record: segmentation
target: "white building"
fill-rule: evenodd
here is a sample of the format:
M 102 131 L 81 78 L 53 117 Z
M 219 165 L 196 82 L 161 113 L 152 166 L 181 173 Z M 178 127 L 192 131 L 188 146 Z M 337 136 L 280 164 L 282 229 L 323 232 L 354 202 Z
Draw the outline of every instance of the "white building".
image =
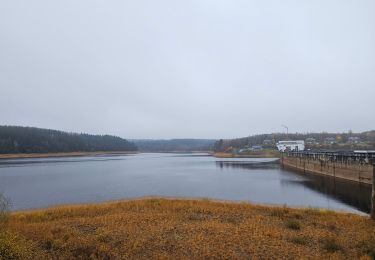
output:
M 303 151 L 305 148 L 305 142 L 302 140 L 297 140 L 295 141 L 280 141 L 277 143 L 277 147 L 279 151 L 283 152 L 288 151 Z

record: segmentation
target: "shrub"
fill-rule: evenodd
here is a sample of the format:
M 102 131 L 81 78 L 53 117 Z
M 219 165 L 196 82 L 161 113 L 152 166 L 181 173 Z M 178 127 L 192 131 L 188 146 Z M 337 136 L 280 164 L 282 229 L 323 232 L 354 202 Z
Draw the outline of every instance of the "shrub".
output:
M 372 248 L 370 248 L 366 253 L 372 258 L 370 259 L 375 259 L 375 247 L 374 247 Z
M 362 251 L 368 255 L 369 255 L 371 259 L 375 259 L 375 239 L 368 241 L 362 241 L 358 243 L 358 248 L 362 248 Z
M 8 199 L 2 194 L 0 192 L 0 228 L 4 226 L 8 221 L 9 215 L 10 203 Z
M 301 226 L 299 222 L 295 220 L 288 220 L 286 223 L 286 227 L 293 230 L 300 230 L 301 228 Z
M 308 238 L 303 236 L 294 236 L 296 237 L 292 237 L 290 240 L 292 243 L 300 245 L 304 245 L 308 244 Z
M 338 244 L 337 240 L 333 237 L 329 237 L 322 240 L 323 246 L 324 249 L 330 252 L 334 252 L 340 250 L 341 250 L 341 246 Z

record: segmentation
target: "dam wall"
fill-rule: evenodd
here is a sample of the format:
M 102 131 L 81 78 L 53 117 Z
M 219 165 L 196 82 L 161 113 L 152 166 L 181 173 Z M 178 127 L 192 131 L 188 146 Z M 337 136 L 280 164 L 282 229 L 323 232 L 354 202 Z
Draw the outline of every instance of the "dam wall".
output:
M 373 171 L 373 163 L 375 163 L 374 157 L 375 155 L 352 153 L 345 153 L 303 152 L 291 152 L 287 153 L 282 153 L 280 161 L 283 168 L 295 170 L 305 173 L 329 176 L 355 182 L 372 185 Z

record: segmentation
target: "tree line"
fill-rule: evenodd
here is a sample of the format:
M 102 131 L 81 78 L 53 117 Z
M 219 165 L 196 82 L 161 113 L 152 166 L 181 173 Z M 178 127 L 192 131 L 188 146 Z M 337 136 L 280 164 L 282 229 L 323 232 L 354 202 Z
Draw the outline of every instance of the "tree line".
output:
M 139 140 L 132 140 L 136 145 L 140 151 L 145 152 L 181 152 L 202 151 L 211 151 L 216 140 L 204 139 L 185 139 L 155 140 L 141 139 Z
M 256 145 L 262 145 L 271 147 L 275 147 L 276 143 L 283 140 L 305 140 L 309 138 L 313 138 L 317 144 L 324 144 L 328 138 L 334 138 L 337 147 L 334 145 L 330 145 L 330 147 L 324 147 L 327 148 L 341 148 L 344 146 L 338 146 L 339 143 L 343 144 L 348 142 L 350 137 L 359 137 L 362 143 L 362 146 L 368 148 L 375 148 L 375 130 L 359 133 L 354 133 L 350 131 L 346 133 L 328 133 L 324 132 L 320 133 L 280 133 L 264 134 L 254 135 L 246 137 L 233 139 L 221 139 L 215 142 L 213 149 L 215 151 L 223 151 L 229 147 L 238 148 L 250 147 Z M 266 145 L 263 143 L 266 139 L 268 141 Z M 347 146 L 348 149 L 353 147 Z
M 70 133 L 56 130 L 36 128 L 34 127 L 6 126 L 0 126 L 0 154 L 11 153 L 38 153 L 61 152 L 83 152 L 106 151 L 133 151 L 137 150 L 135 144 L 125 139 L 116 136 L 106 135 L 96 135 L 86 134 Z

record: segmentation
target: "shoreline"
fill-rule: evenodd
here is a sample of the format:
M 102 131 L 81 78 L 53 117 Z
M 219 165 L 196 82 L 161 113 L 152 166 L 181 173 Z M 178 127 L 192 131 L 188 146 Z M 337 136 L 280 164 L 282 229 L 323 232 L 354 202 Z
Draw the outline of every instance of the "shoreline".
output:
M 88 156 L 109 155 L 122 155 L 135 154 L 139 152 L 137 151 L 97 151 L 95 152 L 67 152 L 45 153 L 30 153 L 8 154 L 0 154 L 0 160 L 3 159 L 13 159 L 32 158 L 40 158 L 61 157 L 73 157 Z

